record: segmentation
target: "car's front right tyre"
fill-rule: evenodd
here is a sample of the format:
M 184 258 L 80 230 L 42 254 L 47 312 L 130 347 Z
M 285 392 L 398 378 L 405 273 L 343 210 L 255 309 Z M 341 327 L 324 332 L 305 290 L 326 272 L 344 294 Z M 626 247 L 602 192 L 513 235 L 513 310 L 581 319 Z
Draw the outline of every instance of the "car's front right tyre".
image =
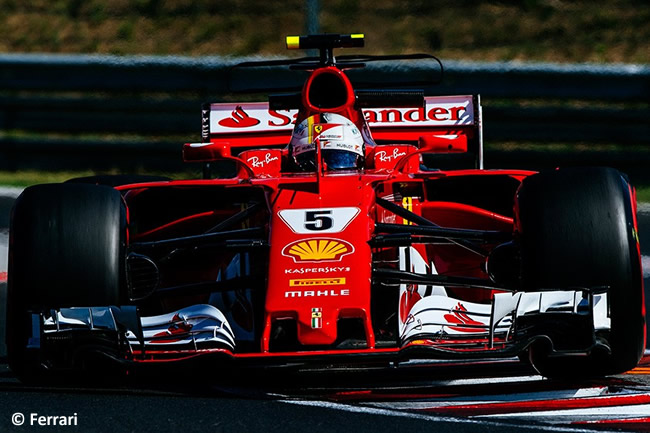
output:
M 126 211 L 120 192 L 107 186 L 69 183 L 39 185 L 27 188 L 17 199 L 12 212 L 8 268 L 6 341 L 9 367 L 21 378 L 28 379 L 43 373 L 47 365 L 36 345 L 38 335 L 32 335 L 33 314 L 55 308 L 120 305 L 124 292 L 124 257 L 126 233 Z

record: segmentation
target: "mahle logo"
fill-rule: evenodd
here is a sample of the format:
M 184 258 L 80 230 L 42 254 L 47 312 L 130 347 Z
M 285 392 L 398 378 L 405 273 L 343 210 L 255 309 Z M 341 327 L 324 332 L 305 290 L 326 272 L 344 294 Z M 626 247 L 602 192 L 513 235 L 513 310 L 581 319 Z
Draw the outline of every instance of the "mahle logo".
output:
M 309 239 L 296 241 L 284 247 L 281 253 L 285 256 L 293 258 L 294 262 L 340 261 L 344 255 L 354 253 L 354 247 L 349 243 L 339 239 L 323 238 Z

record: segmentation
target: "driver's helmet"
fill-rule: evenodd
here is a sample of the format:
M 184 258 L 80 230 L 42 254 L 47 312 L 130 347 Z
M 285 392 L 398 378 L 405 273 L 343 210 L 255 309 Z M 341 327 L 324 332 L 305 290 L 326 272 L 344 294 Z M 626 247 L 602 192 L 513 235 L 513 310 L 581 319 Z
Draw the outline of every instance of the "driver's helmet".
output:
M 306 171 L 315 171 L 316 164 L 315 157 L 316 143 L 320 144 L 322 158 L 326 165 L 328 170 L 362 169 L 364 162 L 364 141 L 361 133 L 355 124 L 344 116 L 333 113 L 321 113 L 306 118 L 294 128 L 290 144 L 290 150 L 293 160 L 300 169 Z

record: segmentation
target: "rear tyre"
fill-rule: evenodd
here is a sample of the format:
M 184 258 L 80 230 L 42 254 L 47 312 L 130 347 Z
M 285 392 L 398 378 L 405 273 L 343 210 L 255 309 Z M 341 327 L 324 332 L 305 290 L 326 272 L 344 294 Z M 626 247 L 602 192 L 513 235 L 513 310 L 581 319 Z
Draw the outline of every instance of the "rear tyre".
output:
M 31 313 L 59 307 L 119 305 L 124 291 L 124 256 L 126 229 L 126 211 L 119 192 L 110 187 L 86 184 L 46 184 L 27 188 L 17 199 L 13 209 L 10 230 L 7 309 L 7 347 L 9 366 L 15 373 L 24 378 L 38 374 L 42 369 L 39 351 L 27 348 L 31 335 Z
M 548 349 L 537 346 L 530 347 L 530 360 L 539 373 L 548 377 L 588 377 L 622 373 L 636 366 L 644 352 L 645 340 L 645 321 L 643 303 L 643 281 L 636 223 L 634 198 L 631 186 L 622 174 L 612 168 L 568 168 L 532 175 L 523 181 L 516 198 L 516 216 L 521 245 L 522 271 L 522 282 L 525 290 L 537 290 L 545 288 L 564 288 L 609 286 L 608 296 L 611 325 L 611 331 L 599 331 L 595 336 L 608 344 L 612 351 L 594 351 L 587 357 L 550 357 Z

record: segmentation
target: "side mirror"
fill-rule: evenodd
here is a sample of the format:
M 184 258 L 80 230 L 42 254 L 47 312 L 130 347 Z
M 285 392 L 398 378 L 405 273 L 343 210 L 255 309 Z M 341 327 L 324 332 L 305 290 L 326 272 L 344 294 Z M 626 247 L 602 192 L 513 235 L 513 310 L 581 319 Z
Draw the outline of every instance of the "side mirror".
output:
M 463 135 L 432 135 L 420 136 L 418 142 L 418 147 L 421 153 L 466 153 L 468 150 L 468 141 L 466 135 L 462 134 Z
M 183 147 L 183 160 L 186 162 L 208 162 L 225 159 L 231 159 L 230 148 L 230 142 L 208 142 L 206 143 L 186 143 Z
M 218 142 L 198 143 L 186 143 L 183 147 L 183 158 L 184 162 L 205 162 L 207 167 L 209 162 L 220 160 L 229 160 L 236 163 L 240 171 L 239 176 L 245 177 L 249 179 L 255 177 L 255 173 L 247 163 L 241 159 L 231 155 L 230 142 L 224 141 L 216 141 Z M 204 178 L 207 178 L 206 171 L 204 167 Z

